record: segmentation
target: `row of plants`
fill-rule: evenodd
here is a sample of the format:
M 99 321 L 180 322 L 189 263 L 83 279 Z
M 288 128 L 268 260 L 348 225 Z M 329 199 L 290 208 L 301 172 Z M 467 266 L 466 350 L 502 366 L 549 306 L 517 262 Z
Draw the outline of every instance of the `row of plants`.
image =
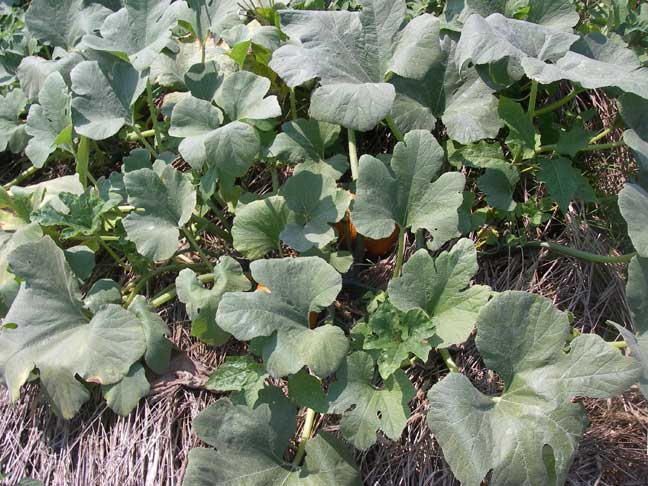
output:
M 102 396 L 113 411 L 127 416 L 150 391 L 150 377 L 166 372 L 173 349 L 168 326 L 156 310 L 176 299 L 186 307 L 193 337 L 213 347 L 235 340 L 246 343 L 247 354 L 228 356 L 204 384 L 207 389 L 227 395 L 195 417 L 194 431 L 208 447 L 191 450 L 184 485 L 239 484 L 362 484 L 351 450 L 368 450 L 381 436 L 398 441 L 411 415 L 409 404 L 416 392 L 406 370 L 439 355 L 450 372 L 428 390 L 427 424 L 461 484 L 562 484 L 587 425 L 585 410 L 574 398 L 618 396 L 637 383 L 646 396 L 648 341 L 648 79 L 648 8 L 618 1 L 586 8 L 564 0 L 409 2 L 398 0 L 246 2 L 235 0 L 32 0 L 28 8 L 3 6 L 0 45 L 0 149 L 22 171 L 0 189 L 0 311 L 0 377 L 15 401 L 26 383 L 36 381 L 57 415 L 69 420 L 93 397 Z M 625 341 L 610 341 L 574 329 L 571 316 L 540 295 L 474 284 L 481 248 L 536 246 L 602 264 L 628 264 L 627 300 L 634 322 L 614 324 Z M 573 205 L 617 204 L 601 198 L 583 162 L 584 155 L 624 147 L 633 152 L 640 170 L 617 197 L 634 251 L 621 255 L 595 255 L 546 241 L 527 241 L 530 232 Z M 484 363 L 503 383 L 499 396 L 483 395 L 460 370 L 451 355 L 476 332 L 476 345 Z M 592 131 L 594 113 L 565 110 L 578 95 L 597 88 L 616 100 L 620 114 L 613 126 Z M 372 289 L 358 279 L 358 269 L 395 253 L 391 278 L 384 289 Z M 339 434 L 313 431 L 319 416 L 339 419 Z M 361 154 L 370 132 L 386 142 L 387 150 Z M 152 285 L 171 276 L 176 283 L 151 296 Z M 342 313 L 342 300 L 353 303 L 355 319 Z M 533 188 L 529 199 L 519 200 L 521 186 Z M 618 127 L 624 130 L 622 140 L 611 139 Z

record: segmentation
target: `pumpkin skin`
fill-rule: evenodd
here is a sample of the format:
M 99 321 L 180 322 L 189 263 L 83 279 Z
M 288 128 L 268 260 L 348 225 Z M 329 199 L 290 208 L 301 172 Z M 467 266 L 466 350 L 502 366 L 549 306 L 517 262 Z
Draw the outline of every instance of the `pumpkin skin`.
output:
M 393 232 L 389 237 L 376 240 L 366 237 L 364 239 L 365 250 L 370 257 L 379 257 L 383 256 L 392 250 L 397 241 L 399 232 L 396 226 Z M 336 229 L 338 233 L 340 241 L 343 245 L 346 245 L 346 235 L 349 234 L 354 245 L 358 235 L 357 228 L 353 225 L 350 214 L 347 213 L 347 215 L 345 219 L 335 224 Z
M 309 314 L 309 329 L 313 329 L 317 326 L 319 319 L 319 313 L 311 311 Z M 257 284 L 255 291 L 262 292 L 267 294 L 271 294 L 271 290 L 262 284 Z

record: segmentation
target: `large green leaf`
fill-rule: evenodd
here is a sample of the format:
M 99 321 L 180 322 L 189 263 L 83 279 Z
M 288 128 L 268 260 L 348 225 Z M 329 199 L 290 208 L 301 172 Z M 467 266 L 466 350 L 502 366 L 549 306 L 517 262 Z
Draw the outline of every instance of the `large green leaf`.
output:
M 4 322 L 16 324 L 16 329 L 4 329 L 0 335 L 0 368 L 13 400 L 17 399 L 21 387 L 27 380 L 34 367 L 38 369 L 42 387 L 57 413 L 65 418 L 71 418 L 90 397 L 88 390 L 77 378 L 105 385 L 117 383 L 127 374 L 132 364 L 141 357 L 147 347 L 141 325 L 133 314 L 116 305 L 106 305 L 91 318 L 84 311 L 79 287 L 63 253 L 47 235 L 40 241 L 19 246 L 9 257 L 10 268 L 24 282 Z
M 131 366 L 129 371 L 123 379 L 114 384 L 102 386 L 102 393 L 110 409 L 122 416 L 126 416 L 133 411 L 141 399 L 149 394 L 150 390 L 150 385 L 147 379 L 144 367 L 140 363 L 136 363 Z
M 497 296 L 482 309 L 477 326 L 477 346 L 487 366 L 499 374 L 505 385 L 503 394 L 498 398 L 482 394 L 461 374 L 451 373 L 429 391 L 430 408 L 428 423 L 456 477 L 462 484 L 478 486 L 491 470 L 490 485 L 524 484 L 529 485 L 563 484 L 574 454 L 587 422 L 584 407 L 571 401 L 575 397 L 605 398 L 622 393 L 638 379 L 639 367 L 636 361 L 623 355 L 596 335 L 583 335 L 572 340 L 568 354 L 563 349 L 570 330 L 569 315 L 559 311 L 546 298 L 523 292 L 507 292 Z
M 61 133 L 66 129 L 71 130 L 71 123 L 70 104 L 71 98 L 69 90 L 61 74 L 55 72 L 49 75 L 38 95 L 39 104 L 31 105 L 27 119 L 26 131 L 31 138 L 26 148 L 26 153 L 34 166 L 39 167 L 43 166 L 52 152 L 59 146 L 72 153 L 72 139 L 71 135 L 64 140 L 60 140 Z
M 181 16 L 186 24 L 190 25 L 194 33 L 201 43 L 205 43 L 208 37 L 210 32 L 217 38 L 221 37 L 222 33 L 229 28 L 239 23 L 239 0 L 186 0 L 190 10 Z
M 492 294 L 490 287 L 482 285 L 470 285 L 478 270 L 477 252 L 473 242 L 467 239 L 461 239 L 449 252 L 443 252 L 433 259 L 426 250 L 419 250 L 404 264 L 402 277 L 390 280 L 388 291 L 391 302 L 399 309 L 406 312 L 416 308 L 424 311 L 436 329 L 436 334 L 440 340 L 436 347 L 446 347 L 466 341 L 473 329 L 480 310 Z
M 269 252 L 277 249 L 281 243 L 280 236 L 288 221 L 289 211 L 284 198 L 280 196 L 271 196 L 264 199 L 258 200 L 237 208 L 232 228 L 232 233 L 234 248 L 247 258 L 253 260 L 262 258 Z
M 103 23 L 100 30 L 100 36 L 93 34 L 85 35 L 82 40 L 82 47 L 112 53 L 125 61 L 129 61 L 137 71 L 142 71 L 151 66 L 159 54 L 172 39 L 171 30 L 176 24 L 179 17 L 186 7 L 185 2 L 172 2 L 172 0 L 123 0 L 124 8 L 108 16 Z
M 527 75 L 541 83 L 546 84 L 565 79 L 578 83 L 585 88 L 592 89 L 608 87 L 616 87 L 626 92 L 635 94 L 648 100 L 648 68 L 643 67 L 637 55 L 620 39 L 616 37 L 607 38 L 599 33 L 591 33 L 574 44 L 572 50 L 554 64 L 534 64 L 525 69 Z
M 354 326 L 351 332 L 354 339 L 361 341 L 362 348 L 375 357 L 381 377 L 386 379 L 399 369 L 403 363 L 411 354 L 426 362 L 431 349 L 441 341 L 435 336 L 436 332 L 434 324 L 423 311 L 414 309 L 406 313 L 401 311 L 388 301 L 381 305 L 370 317 L 366 323 L 361 323 Z
M 321 249 L 330 243 L 335 237 L 335 232 L 331 225 L 341 220 L 344 216 L 351 200 L 350 192 L 338 188 L 334 179 L 326 174 L 318 174 L 304 170 L 289 178 L 284 185 L 281 192 L 291 213 L 288 222 L 279 237 L 289 246 L 300 252 L 308 251 L 312 248 Z
M 105 19 L 113 12 L 99 4 L 81 0 L 33 0 L 25 15 L 25 22 L 30 33 L 42 43 L 47 43 L 54 47 L 60 47 L 67 50 L 75 47 L 85 34 L 89 34 L 100 28 Z
M 419 80 L 394 76 L 390 82 L 396 87 L 396 97 L 392 113 L 395 122 L 403 133 L 416 129 L 434 130 L 436 123 L 436 118 L 440 118 L 446 126 L 449 138 L 464 144 L 487 138 L 495 138 L 502 125 L 497 113 L 497 98 L 493 95 L 494 91 L 480 78 L 475 68 L 465 68 L 460 71 L 455 62 L 456 41 L 449 34 L 443 34 L 438 41 L 441 54 L 423 78 Z
M 578 169 L 573 167 L 572 162 L 568 159 L 560 157 L 553 159 L 540 159 L 540 170 L 538 174 L 538 180 L 545 184 L 552 199 L 557 202 L 563 212 L 567 212 L 571 201 L 579 194 L 579 190 L 588 183 L 587 181 Z
M 183 139 L 179 146 L 179 150 L 184 159 L 195 169 L 200 169 L 207 160 L 207 156 L 204 141 L 214 131 L 220 127 L 223 121 L 223 113 L 209 102 L 192 96 L 185 96 L 174 106 L 171 117 L 170 135 Z M 243 156 L 247 155 L 247 145 L 241 146 Z M 248 131 L 244 126 L 240 129 Z
M 347 352 L 350 345 L 341 328 L 331 325 L 326 325 L 313 329 L 309 328 L 309 312 L 319 312 L 334 302 L 341 289 L 341 276 L 334 268 L 318 257 L 304 257 L 254 261 L 251 265 L 251 272 L 254 280 L 268 289 L 269 293 L 261 291 L 246 293 L 237 292 L 225 294 L 220 303 L 217 314 L 217 321 L 221 328 L 230 333 L 237 339 L 246 341 L 263 336 L 269 337 L 263 344 L 262 353 L 266 367 L 273 376 L 283 376 L 296 373 L 305 366 L 310 367 L 319 377 L 326 377 L 337 369 Z
M 337 380 L 329 388 L 330 413 L 343 414 L 340 424 L 342 434 L 357 448 L 365 450 L 377 441 L 376 433 L 379 429 L 392 440 L 398 440 L 406 424 L 410 414 L 408 403 L 415 395 L 415 390 L 408 378 L 402 370 L 398 370 L 385 380 L 382 389 L 373 385 L 374 369 L 374 362 L 370 355 L 364 352 L 356 352 L 348 356 L 336 374 Z
M 477 14 L 471 15 L 465 22 L 456 51 L 456 62 L 460 71 L 470 62 L 476 65 L 490 64 L 504 60 L 508 63 L 509 74 L 513 75 L 513 79 L 519 79 L 525 73 L 531 77 L 531 73 L 541 70 L 548 66 L 547 62 L 556 62 L 566 54 L 571 46 L 578 40 L 578 36 L 521 20 L 509 19 L 497 12 L 484 18 Z
M 26 243 L 39 240 L 42 236 L 42 231 L 38 224 L 30 224 L 21 227 L 13 232 L 0 232 L 0 316 L 4 317 L 8 311 L 18 292 L 20 285 L 15 276 L 8 267 L 8 256 L 18 247 Z
M 186 305 L 188 315 L 192 320 L 192 335 L 211 345 L 220 345 L 227 341 L 230 336 L 218 327 L 216 320 L 216 311 L 223 295 L 228 292 L 245 291 L 251 289 L 251 283 L 244 274 L 239 262 L 228 256 L 224 256 L 214 270 L 214 283 L 211 289 L 206 289 L 191 269 L 183 269 L 176 279 L 176 286 L 178 294 L 178 299 Z
M 640 362 L 642 367 L 642 373 L 639 379 L 640 388 L 644 396 L 648 398 L 648 276 L 648 260 L 640 257 L 635 257 L 630 263 L 628 271 L 628 280 L 626 288 L 626 295 L 628 304 L 634 324 L 636 333 L 634 333 L 624 327 L 617 325 L 616 326 L 631 350 L 632 356 Z
M 166 337 L 170 332 L 165 322 L 149 304 L 145 297 L 138 295 L 133 301 L 128 310 L 138 318 L 142 326 L 145 337 L 146 345 L 146 351 L 144 355 L 144 361 L 149 368 L 159 375 L 166 373 L 168 369 L 173 345 Z
M 266 96 L 271 86 L 271 80 L 246 71 L 239 71 L 226 76 L 213 97 L 217 105 L 221 107 L 230 120 L 263 120 L 282 116 L 282 112 L 276 96 Z
M 361 482 L 350 455 L 340 441 L 325 433 L 321 433 L 307 442 L 305 462 L 302 466 L 292 464 L 284 460 L 284 454 L 289 444 L 289 440 L 295 429 L 295 409 L 283 398 L 270 403 L 263 403 L 252 410 L 244 405 L 233 405 L 228 399 L 222 399 L 199 414 L 194 421 L 194 427 L 199 439 L 218 449 L 198 448 L 190 450 L 188 467 L 183 481 L 183 486 L 211 486 L 225 484 L 236 486 L 264 485 L 269 486 L 359 486 Z
M 434 238 L 434 244 L 436 248 L 458 234 L 458 209 L 462 204 L 465 179 L 463 174 L 454 172 L 441 174 L 444 162 L 444 152 L 431 133 L 419 129 L 408 133 L 405 137 L 405 141 L 397 144 L 389 165 L 371 156 L 363 155 L 360 161 L 360 169 L 357 184 L 357 196 L 353 210 L 353 221 L 359 233 L 374 239 L 386 238 L 391 234 L 396 226 L 414 231 L 426 228 Z
M 633 244 L 640 256 L 644 257 L 648 257 L 648 192 L 638 185 L 627 183 L 619 194 L 618 202 L 620 211 L 628 226 L 628 233 Z
M 313 78 L 319 78 L 321 87 L 314 92 L 311 100 L 310 113 L 313 118 L 364 131 L 372 129 L 391 112 L 395 95 L 394 87 L 385 81 L 391 72 L 406 77 L 421 78 L 440 53 L 438 47 L 439 20 L 432 15 L 423 15 L 414 19 L 402 30 L 406 13 L 405 0 L 361 0 L 362 11 L 358 12 L 338 11 L 310 11 L 288 10 L 280 12 L 282 30 L 294 41 L 276 50 L 269 65 L 293 88 Z
M 20 116 L 24 111 L 28 101 L 23 92 L 19 89 L 13 89 L 4 96 L 0 96 L 0 153 L 8 149 L 14 153 L 18 153 L 23 150 L 27 143 L 27 135 L 25 130 L 25 126 L 21 123 Z
M 129 203 L 140 210 L 130 214 L 122 220 L 129 240 L 134 242 L 139 253 L 153 261 L 169 259 L 175 252 L 178 245 L 179 229 L 189 221 L 196 204 L 196 193 L 188 176 L 178 171 L 171 166 L 165 166 L 160 175 L 151 169 L 141 169 L 129 172 L 123 176 Z
M 337 180 L 348 170 L 348 160 L 342 156 L 327 157 L 327 151 L 334 146 L 339 137 L 340 131 L 340 126 L 314 120 L 298 119 L 282 124 L 282 133 L 277 135 L 269 150 L 270 155 L 284 162 L 292 164 L 300 164 L 295 171 L 308 170 L 312 172 L 325 173 Z
M 37 101 L 41 89 L 44 83 L 52 73 L 57 72 L 62 75 L 67 85 L 70 86 L 70 72 L 76 65 L 85 60 L 79 52 L 73 51 L 52 59 L 46 59 L 36 56 L 28 56 L 23 59 L 17 69 L 17 76 L 20 82 L 21 88 L 30 100 Z
M 95 61 L 86 61 L 79 64 L 72 70 L 71 75 L 73 96 L 72 105 L 72 118 L 76 132 L 93 140 L 101 140 L 113 136 L 126 124 L 132 125 L 134 121 L 132 107 L 145 88 L 145 81 L 133 67 L 123 62 L 116 62 L 111 65 L 102 65 Z
M 223 392 L 237 392 L 229 397 L 234 401 L 240 399 L 253 409 L 259 399 L 260 393 L 264 388 L 266 380 L 269 376 L 261 363 L 256 362 L 254 358 L 250 355 L 242 356 L 227 356 L 224 362 L 219 365 L 215 372 L 212 373 L 205 384 L 205 389 Z

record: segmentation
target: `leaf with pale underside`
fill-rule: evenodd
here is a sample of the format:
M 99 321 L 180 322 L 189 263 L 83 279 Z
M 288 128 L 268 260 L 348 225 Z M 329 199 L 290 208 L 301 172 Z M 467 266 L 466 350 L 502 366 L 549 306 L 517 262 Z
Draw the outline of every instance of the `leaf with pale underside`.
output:
M 122 62 L 116 62 L 111 65 L 102 65 L 95 61 L 84 61 L 76 66 L 71 73 L 73 97 L 72 104 L 72 118 L 75 130 L 79 134 L 94 140 L 101 140 L 113 136 L 125 125 L 130 125 L 134 124 L 133 105 L 145 88 L 144 78 L 131 66 Z
M 100 28 L 105 18 L 113 12 L 100 4 L 88 2 L 84 0 L 33 0 L 25 15 L 25 23 L 30 33 L 42 43 L 47 43 L 53 47 L 59 47 L 68 50 L 76 46 L 85 34 L 90 34 Z
M 242 405 L 233 405 L 228 399 L 222 399 L 199 414 L 194 421 L 194 428 L 199 438 L 214 448 L 195 448 L 190 451 L 187 469 L 183 482 L 184 486 L 211 486 L 217 484 L 226 484 L 234 486 L 245 486 L 255 484 L 271 486 L 358 486 L 362 484 L 350 454 L 339 440 L 324 432 L 309 440 L 306 446 L 306 455 L 303 466 L 294 465 L 284 459 L 284 454 L 295 431 L 295 408 L 282 396 L 280 400 L 263 403 L 252 409 Z
M 13 153 L 19 153 L 27 144 L 27 136 L 24 124 L 22 124 L 20 116 L 24 111 L 28 101 L 23 92 L 19 89 L 10 90 L 5 96 L 0 96 L 0 153 L 8 149 Z
M 150 390 L 150 385 L 147 379 L 144 367 L 140 363 L 136 363 L 131 366 L 129 371 L 123 379 L 114 384 L 102 386 L 102 394 L 110 409 L 122 416 L 127 416 L 134 410 L 141 399 L 149 394 Z
M 436 330 L 436 334 L 440 341 L 435 347 L 444 347 L 465 342 L 473 330 L 480 310 L 486 303 L 492 294 L 491 288 L 483 285 L 471 285 L 471 281 L 475 276 L 478 270 L 477 254 L 474 244 L 469 239 L 462 239 L 454 245 L 450 251 L 442 253 L 433 259 L 426 250 L 419 250 L 404 264 L 402 276 L 389 282 L 388 292 L 391 302 L 399 309 L 406 312 L 415 309 L 423 310 Z
M 63 78 L 57 71 L 48 76 L 39 93 L 39 103 L 31 106 L 27 117 L 26 132 L 32 137 L 26 148 L 26 153 L 34 166 L 42 167 L 56 148 L 61 148 L 72 153 L 72 141 L 71 136 L 61 143 L 58 141 L 63 131 L 71 128 L 70 102 L 71 98 L 68 88 Z
M 648 192 L 637 184 L 627 183 L 618 195 L 618 202 L 620 211 L 628 226 L 628 233 L 635 248 L 641 257 L 648 257 Z
M 178 248 L 179 229 L 189 221 L 196 204 L 196 193 L 188 176 L 178 171 L 171 166 L 165 166 L 159 174 L 151 169 L 141 169 L 129 172 L 123 176 L 129 203 L 142 211 L 132 212 L 122 221 L 127 234 L 128 239 L 134 242 L 140 254 L 154 261 L 169 259 Z
M 217 322 L 222 329 L 232 334 L 236 339 L 244 341 L 259 337 L 267 337 L 263 344 L 262 355 L 267 370 L 274 376 L 278 377 L 296 373 L 306 365 L 316 374 L 323 378 L 335 372 L 348 351 L 349 343 L 341 328 L 327 324 L 311 330 L 309 323 L 309 312 L 319 312 L 334 302 L 341 289 L 341 276 L 334 268 L 318 257 L 302 257 L 254 261 L 250 267 L 253 279 L 270 292 L 228 293 L 221 299 L 217 314 Z
M 615 324 L 630 349 L 632 356 L 641 364 L 642 372 L 638 382 L 643 396 L 648 398 L 648 317 L 648 273 L 648 259 L 636 257 L 630 263 L 628 270 L 628 279 L 626 287 L 626 297 L 634 325 L 635 333 L 621 326 Z
M 24 282 L 4 322 L 16 324 L 16 329 L 4 329 L 0 335 L 0 368 L 12 401 L 18 398 L 20 390 L 34 368 L 38 369 L 42 388 L 57 414 L 67 419 L 71 418 L 90 397 L 89 391 L 77 378 L 105 385 L 117 383 L 127 374 L 132 364 L 141 357 L 147 347 L 141 325 L 135 316 L 119 306 L 107 305 L 90 318 L 84 310 L 78 283 L 67 262 L 63 253 L 48 236 L 37 242 L 25 244 L 17 248 L 9 257 L 10 269 Z
M 182 2 L 173 2 L 169 0 L 123 0 L 124 7 L 118 11 L 106 17 L 100 29 L 100 35 L 90 34 L 83 36 L 81 47 L 111 53 L 123 60 L 131 63 L 136 70 L 141 72 L 150 67 L 160 53 L 172 39 L 171 30 L 176 24 L 180 15 L 187 6 Z
M 335 232 L 331 225 L 341 220 L 344 216 L 351 200 L 350 192 L 338 188 L 334 179 L 324 174 L 317 174 L 304 170 L 289 178 L 282 188 L 281 193 L 290 212 L 288 223 L 281 233 L 280 238 L 289 246 L 300 252 L 304 252 L 314 248 L 321 249 L 330 243 L 335 237 Z
M 299 164 L 295 171 L 308 170 L 319 173 L 325 173 L 337 180 L 348 170 L 348 160 L 342 156 L 327 157 L 328 152 L 335 144 L 340 134 L 340 126 L 315 120 L 298 119 L 282 124 L 282 132 L 277 135 L 269 150 L 269 154 L 279 160 L 291 164 Z
M 480 77 L 474 68 L 464 68 L 460 72 L 455 62 L 455 54 L 457 43 L 451 35 L 443 34 L 438 41 L 441 55 L 421 80 L 394 76 L 390 82 L 395 86 L 396 94 L 392 115 L 396 124 L 403 133 L 416 129 L 423 129 L 431 131 L 435 128 L 437 119 L 441 119 L 446 127 L 450 138 L 464 144 L 487 138 L 495 138 L 502 125 L 497 113 L 497 98 L 493 95 L 494 91 Z
M 205 288 L 191 269 L 185 269 L 181 271 L 176 279 L 176 286 L 178 294 L 178 299 L 186 305 L 188 315 L 192 321 L 191 335 L 208 344 L 213 345 L 221 345 L 231 337 L 219 327 L 216 321 L 216 312 L 223 295 L 228 292 L 245 291 L 251 289 L 251 283 L 244 274 L 239 262 L 226 255 L 214 269 L 214 282 L 210 290 Z
M 277 249 L 281 242 L 280 235 L 288 223 L 289 211 L 283 196 L 272 196 L 259 200 L 237 207 L 236 214 L 233 222 L 232 233 L 234 248 L 250 260 L 262 258 L 269 252 Z
M 410 414 L 408 403 L 414 396 L 415 390 L 409 379 L 402 370 L 398 370 L 385 380 L 382 387 L 377 387 L 373 384 L 374 370 L 374 362 L 370 355 L 360 351 L 348 356 L 336 374 L 337 381 L 330 385 L 328 397 L 330 402 L 329 413 L 342 414 L 340 428 L 343 436 L 359 449 L 365 450 L 377 441 L 376 431 L 380 430 L 392 440 L 398 440 L 406 424 Z
M 406 12 L 405 0 L 361 0 L 361 12 L 335 11 L 311 11 L 285 10 L 280 13 L 282 29 L 293 41 L 274 52 L 270 65 L 292 88 L 318 77 L 321 86 L 313 93 L 310 108 L 311 117 L 361 131 L 369 131 L 390 113 L 395 95 L 394 87 L 386 82 L 389 73 L 421 79 L 438 54 L 438 36 L 440 23 L 436 17 L 427 14 L 417 17 L 403 28 Z
M 456 478 L 464 485 L 479 485 L 490 471 L 489 484 L 495 486 L 509 484 L 545 485 L 551 482 L 562 485 L 587 423 L 583 406 L 571 401 L 575 397 L 607 398 L 622 393 L 638 379 L 639 365 L 635 360 L 624 356 L 596 335 L 582 335 L 571 341 L 569 352 L 563 350 L 570 331 L 569 315 L 556 309 L 550 301 L 542 297 L 524 292 L 506 292 L 499 295 L 483 308 L 477 324 L 477 346 L 487 367 L 498 373 L 504 384 L 503 394 L 498 397 L 484 395 L 471 384 L 468 378 L 458 373 L 451 373 L 429 391 L 430 407 L 428 425 L 439 442 Z
M 85 60 L 81 54 L 75 51 L 65 53 L 60 57 L 55 57 L 52 59 L 46 59 L 36 56 L 30 56 L 23 58 L 16 72 L 21 88 L 30 100 L 37 101 L 43 85 L 50 75 L 55 72 L 59 73 L 65 81 L 66 85 L 70 86 L 70 73 L 75 66 Z
M 515 79 L 519 79 L 523 75 L 548 66 L 547 61 L 555 62 L 565 56 L 573 44 L 578 40 L 578 36 L 539 25 L 516 19 L 509 19 L 498 13 L 494 13 L 485 18 L 477 14 L 470 15 L 463 26 L 461 37 L 456 48 L 456 63 L 460 71 L 470 62 L 476 65 L 484 65 L 506 60 Z
M 189 26 L 199 40 L 203 43 L 207 41 L 210 31 L 216 38 L 220 38 L 223 32 L 239 23 L 239 0 L 187 0 L 189 10 L 182 15 L 183 25 Z
M 465 180 L 464 174 L 454 172 L 442 173 L 445 153 L 431 133 L 416 129 L 405 136 L 405 141 L 397 144 L 389 165 L 371 156 L 363 155 L 360 161 L 360 169 L 357 184 L 357 195 L 353 210 L 353 221 L 359 233 L 374 239 L 385 238 L 392 234 L 396 226 L 414 231 L 424 229 L 430 232 L 434 239 L 433 244 L 436 248 L 458 234 L 458 208 L 462 205 Z
M 276 96 L 266 96 L 271 86 L 270 80 L 246 71 L 239 71 L 226 76 L 214 96 L 214 100 L 219 107 L 221 107 L 230 120 L 264 120 L 281 116 L 282 112 Z

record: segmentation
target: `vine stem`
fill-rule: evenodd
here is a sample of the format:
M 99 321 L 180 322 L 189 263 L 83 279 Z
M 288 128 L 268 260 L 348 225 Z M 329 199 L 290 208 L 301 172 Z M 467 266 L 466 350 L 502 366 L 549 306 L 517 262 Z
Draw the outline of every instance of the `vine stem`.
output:
M 594 144 L 608 135 L 613 131 L 613 127 L 608 127 L 595 136 L 589 140 L 589 144 Z
M 3 189 L 8 190 L 17 185 L 28 179 L 35 174 L 41 169 L 34 166 L 29 167 L 29 168 L 22 172 L 15 178 L 3 186 Z
M 157 132 L 153 129 L 149 130 L 147 130 L 139 132 L 139 135 L 135 132 L 127 134 L 126 139 L 131 142 L 140 140 L 140 136 L 141 137 L 147 138 L 154 137 L 156 133 Z
M 184 227 L 182 230 L 185 236 L 191 245 L 196 251 L 205 265 L 207 265 L 210 270 L 213 271 L 213 265 L 209 260 L 207 256 L 202 249 L 198 244 L 193 236 L 191 231 Z
M 133 125 L 133 129 L 139 140 L 154 158 L 156 159 L 158 158 L 158 154 L 157 152 L 151 145 L 144 136 L 137 126 Z
M 76 165 L 76 172 L 79 178 L 80 183 L 84 188 L 87 186 L 89 166 L 89 151 L 90 147 L 89 140 L 84 136 L 80 136 L 79 144 L 75 153 Z
M 635 252 L 628 254 L 615 256 L 611 255 L 600 255 L 587 252 L 550 242 L 540 242 L 534 241 L 526 244 L 525 246 L 529 248 L 547 249 L 547 250 L 567 256 L 594 263 L 607 264 L 620 264 L 629 262 L 638 254 Z
M 150 301 L 150 303 L 153 308 L 157 308 L 165 304 L 173 299 L 177 296 L 177 288 L 173 285 L 164 290 Z M 206 283 L 213 282 L 214 278 L 213 272 L 208 274 L 198 276 L 198 280 L 202 283 Z
M 100 245 L 111 257 L 116 263 L 126 271 L 130 271 L 128 265 L 121 259 L 119 257 L 102 238 L 99 237 L 95 239 Z
M 456 373 L 460 372 L 459 368 L 451 356 L 448 350 L 444 348 L 438 350 L 440 355 L 447 367 L 451 373 Z
M 295 88 L 290 88 L 290 95 L 289 93 L 290 101 L 290 108 L 291 116 L 292 120 L 296 120 L 298 117 L 297 103 L 296 94 Z
M 300 435 L 300 441 L 294 458 L 292 462 L 293 465 L 298 466 L 300 465 L 304 457 L 305 453 L 305 449 L 311 435 L 316 415 L 316 413 L 313 409 L 307 408 L 306 413 L 305 422 L 302 431 Z
M 147 101 L 155 135 L 156 145 L 159 150 L 162 150 L 162 143 L 160 130 L 159 125 L 158 115 L 157 108 L 155 104 L 153 95 L 152 86 L 149 79 L 147 79 L 146 87 L 147 97 Z
M 569 102 L 573 99 L 579 94 L 586 90 L 580 89 L 573 89 L 569 94 L 562 98 L 554 102 L 539 109 L 535 110 L 534 116 L 537 117 L 556 110 Z
M 627 343 L 624 341 L 616 341 L 612 342 L 608 341 L 607 343 L 611 346 L 617 349 L 626 349 L 627 347 Z
M 400 276 L 402 269 L 404 257 L 405 243 L 407 233 L 404 227 L 399 227 L 398 245 L 396 262 L 394 270 L 393 277 L 394 279 Z
M 273 194 L 277 194 L 279 190 L 280 186 L 277 168 L 273 163 L 270 168 L 272 185 Z
M 358 179 L 359 167 L 358 155 L 357 148 L 357 144 L 355 132 L 353 129 L 348 129 L 349 160 L 350 162 L 352 179 L 355 181 Z
M 625 141 L 618 141 L 614 142 L 602 144 L 597 144 L 589 145 L 579 150 L 579 152 L 592 152 L 602 150 L 607 150 L 611 149 L 618 148 L 625 146 Z M 557 145 L 547 145 L 540 147 L 536 150 L 536 154 L 552 152 L 557 150 Z
M 528 115 L 532 120 L 535 116 L 536 108 L 536 104 L 539 86 L 537 81 L 533 80 L 531 82 L 530 96 L 529 100 Z
M 385 118 L 385 120 L 390 130 L 394 136 L 399 142 L 403 142 L 404 138 L 401 131 L 399 130 L 394 121 L 391 115 L 390 115 Z

